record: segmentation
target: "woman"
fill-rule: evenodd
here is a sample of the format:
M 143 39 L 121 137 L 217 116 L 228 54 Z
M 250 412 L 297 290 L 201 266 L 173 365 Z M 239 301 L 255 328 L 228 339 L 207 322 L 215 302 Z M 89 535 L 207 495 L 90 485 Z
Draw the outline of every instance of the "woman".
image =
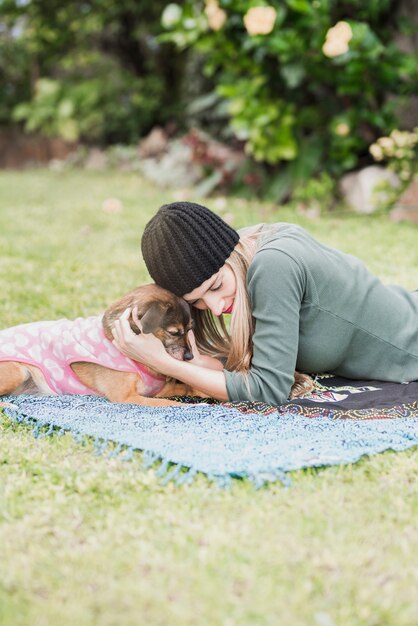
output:
M 146 227 L 140 244 L 149 273 L 157 284 L 181 296 L 194 307 L 196 314 L 195 340 L 191 337 L 195 358 L 190 362 L 178 362 L 167 354 L 158 339 L 151 335 L 135 335 L 128 325 L 129 309 L 115 326 L 115 343 L 124 354 L 200 390 L 209 396 L 222 400 L 259 400 L 279 405 L 287 399 L 294 380 L 294 371 L 311 372 L 331 372 L 351 379 L 374 379 L 396 382 L 418 380 L 418 295 L 396 286 L 384 286 L 358 259 L 319 243 L 300 227 L 285 223 L 260 225 L 237 232 L 207 208 L 193 203 L 181 202 L 162 206 Z M 222 315 L 231 313 L 230 332 L 225 329 Z

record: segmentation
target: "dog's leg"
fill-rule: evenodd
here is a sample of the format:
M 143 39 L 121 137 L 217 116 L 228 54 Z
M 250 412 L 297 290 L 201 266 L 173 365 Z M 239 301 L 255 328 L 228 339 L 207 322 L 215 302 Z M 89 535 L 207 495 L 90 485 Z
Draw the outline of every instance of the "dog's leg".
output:
M 28 369 L 23 364 L 5 361 L 6 362 L 0 362 L 0 396 L 6 395 L 11 393 L 20 387 L 30 376 Z
M 163 388 L 155 397 L 160 398 L 167 398 L 173 396 L 184 396 L 191 395 L 191 388 L 187 385 L 183 383 L 173 380 L 167 382 Z
M 172 406 L 185 404 L 178 402 L 169 400 L 162 398 L 152 398 L 141 395 L 142 388 L 142 379 L 136 373 L 121 372 L 98 365 L 89 363 L 78 362 L 72 364 L 71 367 L 79 379 L 85 384 L 104 396 L 112 402 L 140 404 L 146 406 Z
M 10 394 L 20 387 L 30 376 L 30 374 L 26 368 L 21 364 L 13 362 L 0 362 L 0 396 L 6 395 Z M 10 407 L 14 408 L 13 404 L 4 402 L 0 402 L 0 407 Z
M 314 381 L 309 375 L 305 374 L 295 371 L 295 380 L 290 393 L 289 398 L 290 400 L 294 399 L 298 397 L 302 397 L 307 394 L 314 390 Z
M 163 398 L 151 397 L 147 397 L 140 394 L 140 392 L 142 385 L 142 380 L 135 374 L 115 372 L 115 374 L 119 374 L 118 378 L 119 380 L 108 391 L 106 395 L 110 401 L 115 402 L 131 403 L 146 406 L 178 406 L 183 405 L 183 403 Z
M 168 382 L 164 387 L 155 397 L 160 398 L 166 398 L 174 396 L 191 396 L 195 397 L 208 398 L 207 394 L 205 394 L 183 383 L 173 380 Z

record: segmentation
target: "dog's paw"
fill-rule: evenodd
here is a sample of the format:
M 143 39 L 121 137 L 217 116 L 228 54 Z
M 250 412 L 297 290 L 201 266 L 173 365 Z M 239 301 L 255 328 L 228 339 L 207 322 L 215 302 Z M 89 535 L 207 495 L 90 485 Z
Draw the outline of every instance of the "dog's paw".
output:
M 306 374 L 303 374 L 299 372 L 295 372 L 295 381 L 292 387 L 290 392 L 289 399 L 292 400 L 296 398 L 302 397 L 312 392 L 314 388 L 314 381 L 311 377 Z

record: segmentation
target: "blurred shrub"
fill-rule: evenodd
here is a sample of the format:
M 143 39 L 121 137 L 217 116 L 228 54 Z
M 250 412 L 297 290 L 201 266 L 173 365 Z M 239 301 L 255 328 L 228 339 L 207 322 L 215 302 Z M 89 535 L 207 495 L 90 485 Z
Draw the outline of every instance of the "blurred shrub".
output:
M 28 99 L 31 93 L 30 76 L 30 57 L 29 52 L 24 44 L 20 41 L 12 36 L 12 33 L 4 26 L 2 29 L 0 20 L 0 125 L 6 125 L 10 120 L 11 113 L 16 104 Z
M 336 192 L 336 182 L 327 173 L 323 172 L 318 177 L 309 179 L 306 184 L 297 186 L 293 192 L 292 199 L 302 215 L 304 213 L 312 216 L 319 217 L 323 211 L 329 210 L 333 205 Z
M 186 0 L 182 6 L 173 3 L 166 6 L 161 22 L 167 30 L 164 40 L 173 42 L 181 49 L 192 48 L 205 56 L 205 74 L 212 77 L 216 92 L 228 101 L 230 125 L 236 137 L 245 142 L 247 152 L 270 168 L 270 194 L 275 198 L 286 196 L 298 183 L 317 176 L 323 171 L 334 177 L 371 160 L 367 148 L 375 139 L 399 125 L 395 113 L 396 99 L 390 96 L 402 97 L 414 92 L 418 85 L 416 56 L 399 51 L 393 40 L 400 27 L 394 19 L 395 0 L 376 0 L 366 3 L 361 0 L 273 0 L 269 2 L 238 0 Z
M 41 78 L 36 81 L 34 97 L 30 101 L 19 104 L 13 110 L 13 120 L 25 122 L 25 131 L 40 131 L 44 134 L 52 136 L 60 136 L 68 141 L 107 142 L 119 141 L 127 143 L 134 142 L 152 126 L 161 97 L 162 83 L 154 76 L 139 78 L 118 68 L 111 58 L 105 63 L 90 64 L 89 71 L 92 77 L 78 76 L 73 72 L 70 76 L 61 79 Z
M 396 173 L 399 178 L 400 184 L 395 187 L 386 183 L 382 183 L 376 191 L 379 192 L 384 191 L 384 201 L 380 203 L 379 208 L 387 210 L 392 207 L 408 187 L 418 172 L 418 127 L 411 131 L 402 131 L 395 129 L 387 136 L 380 137 L 375 143 L 370 146 L 369 150 L 375 161 L 382 163 L 386 163 L 391 170 Z
M 157 38 L 162 29 L 160 22 L 161 13 L 166 4 L 163 0 L 117 0 L 75 0 L 70 2 L 27 0 L 0 0 L 0 122 L 8 122 L 12 119 L 24 122 L 26 130 L 37 130 L 47 134 L 58 134 L 68 139 L 79 139 L 103 143 L 122 142 L 134 142 L 156 124 L 163 124 L 182 114 L 179 97 L 183 63 L 183 55 L 175 50 L 173 44 L 157 42 Z

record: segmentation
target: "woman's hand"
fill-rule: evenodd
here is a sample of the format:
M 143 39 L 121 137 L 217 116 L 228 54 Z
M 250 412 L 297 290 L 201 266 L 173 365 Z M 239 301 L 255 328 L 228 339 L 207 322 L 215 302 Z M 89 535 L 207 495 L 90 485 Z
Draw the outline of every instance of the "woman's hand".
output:
M 213 357 L 206 355 L 200 354 L 197 347 L 195 338 L 194 334 L 191 329 L 188 334 L 188 338 L 189 342 L 192 352 L 194 358 L 193 359 L 192 364 L 209 369 L 222 370 L 224 369 L 223 364 L 217 359 Z
M 114 326 L 112 332 L 114 339 L 113 343 L 122 354 L 131 359 L 156 369 L 160 372 L 164 374 L 164 367 L 170 357 L 167 353 L 161 341 L 152 334 L 147 334 L 143 333 L 142 325 L 138 317 L 136 309 L 127 308 L 118 320 L 114 321 Z M 129 323 L 130 314 L 142 334 L 136 335 L 132 330 Z
M 151 367 L 164 375 L 180 380 L 194 389 L 198 389 L 207 395 L 223 401 L 228 399 L 225 378 L 223 372 L 213 370 L 223 369 L 222 364 L 216 359 L 199 354 L 194 341 L 194 336 L 190 338 L 192 350 L 199 360 L 199 366 L 190 362 L 176 360 L 167 353 L 161 341 L 151 334 L 144 334 L 141 323 L 137 316 L 137 311 L 128 308 L 114 324 L 112 331 L 114 338 L 113 344 L 127 357 Z M 129 324 L 130 314 L 142 333 L 138 336 L 133 332 Z

